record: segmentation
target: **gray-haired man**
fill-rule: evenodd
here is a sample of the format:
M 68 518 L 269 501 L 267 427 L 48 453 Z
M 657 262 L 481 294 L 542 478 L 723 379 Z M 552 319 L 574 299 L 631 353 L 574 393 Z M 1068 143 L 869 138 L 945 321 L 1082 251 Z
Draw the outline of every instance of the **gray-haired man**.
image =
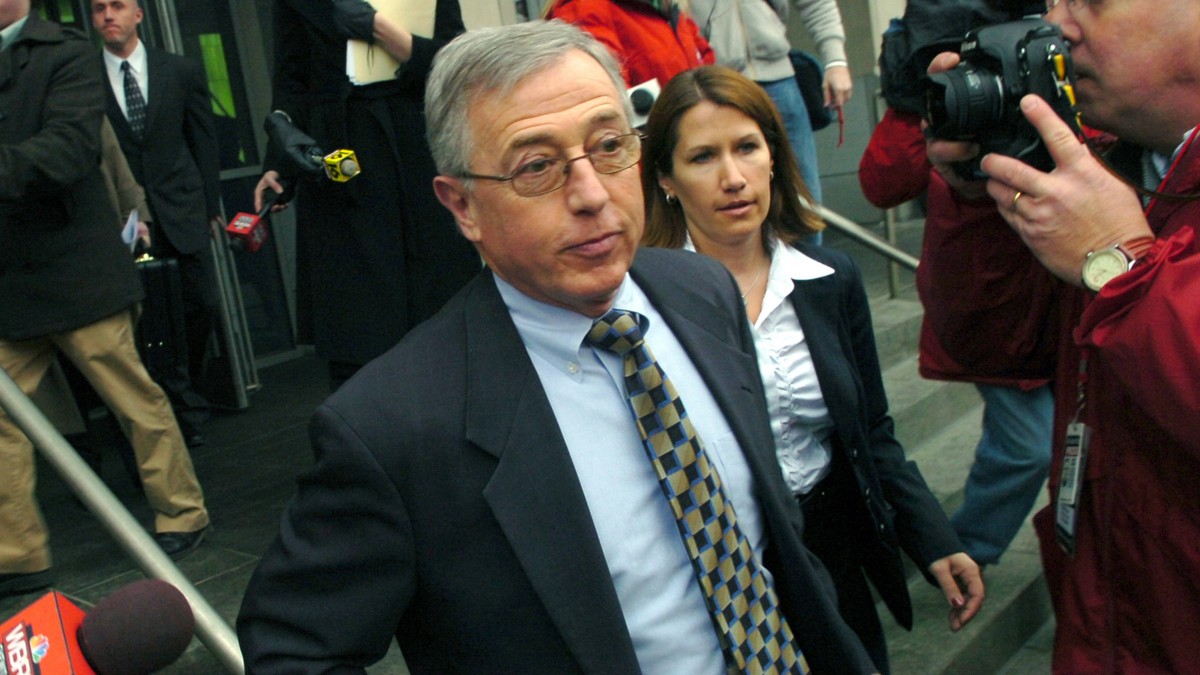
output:
M 723 631 L 699 579 L 671 505 L 644 445 L 630 408 L 621 356 L 586 342 L 595 320 L 616 308 L 639 318 L 657 362 L 674 383 L 713 470 L 719 473 L 726 510 L 735 505 L 738 548 L 763 585 L 771 625 L 791 625 L 771 635 L 768 658 L 798 650 L 820 672 L 871 672 L 875 669 L 838 615 L 831 593 L 799 540 L 800 517 L 777 470 L 750 333 L 735 285 L 719 263 L 685 252 L 637 249 L 643 226 L 643 201 L 635 166 L 640 156 L 618 68 L 600 44 L 566 24 L 540 22 L 467 33 L 439 52 L 426 92 L 430 143 L 440 173 L 432 186 L 489 266 L 436 316 L 355 377 L 317 411 L 312 433 L 319 458 L 284 517 L 282 531 L 252 579 L 239 620 L 239 635 L 251 672 L 319 672 L 364 666 L 382 657 L 394 634 L 413 672 L 680 673 L 801 672 L 802 659 L 760 668 L 740 656 L 757 648 L 735 628 Z

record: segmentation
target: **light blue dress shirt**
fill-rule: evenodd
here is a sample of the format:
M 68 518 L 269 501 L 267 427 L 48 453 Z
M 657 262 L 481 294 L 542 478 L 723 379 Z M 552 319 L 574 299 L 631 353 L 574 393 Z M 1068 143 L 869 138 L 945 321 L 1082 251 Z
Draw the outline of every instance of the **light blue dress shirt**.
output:
M 496 283 L 521 336 L 552 407 L 581 484 L 642 671 L 647 675 L 707 674 L 723 675 L 726 671 L 717 635 L 674 519 L 643 446 L 625 394 L 622 359 L 614 353 L 593 348 L 584 341 L 593 319 L 565 309 L 535 301 L 496 276 Z M 613 305 L 647 317 L 646 343 L 675 386 L 733 503 L 740 527 L 760 559 L 765 545 L 761 514 L 755 499 L 753 480 L 738 443 L 701 376 L 669 327 L 628 274 Z
M 28 14 L 9 25 L 0 31 L 0 51 L 8 49 L 14 41 L 27 21 L 29 16 Z

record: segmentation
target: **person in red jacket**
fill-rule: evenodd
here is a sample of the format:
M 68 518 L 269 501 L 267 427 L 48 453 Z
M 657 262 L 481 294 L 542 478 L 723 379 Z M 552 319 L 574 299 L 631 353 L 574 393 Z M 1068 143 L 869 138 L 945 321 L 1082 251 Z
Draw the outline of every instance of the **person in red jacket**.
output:
M 968 554 L 980 564 L 995 564 L 1027 518 L 1047 478 L 1050 462 L 1053 397 L 1048 381 L 1052 363 L 1044 355 L 1053 335 L 1038 317 L 1052 305 L 1056 279 L 1040 267 L 986 195 L 969 197 L 953 191 L 929 163 L 918 113 L 890 107 L 876 128 L 859 164 L 859 180 L 866 198 L 877 206 L 888 209 L 926 194 L 926 224 L 916 287 L 925 310 L 919 344 L 919 370 L 924 378 L 973 382 L 985 403 L 981 435 L 965 487 L 963 502 L 951 520 Z M 1024 261 L 1023 274 L 982 272 L 1014 261 Z M 985 332 L 966 328 L 981 325 L 990 327 Z
M 559 19 L 576 25 L 591 34 L 612 51 L 621 63 L 622 74 L 627 84 L 632 87 L 653 79 L 663 87 L 678 73 L 698 66 L 715 63 L 715 54 L 692 19 L 683 11 L 676 0 L 557 0 L 547 5 L 543 15 L 544 19 Z
M 1034 517 L 1056 621 L 1052 668 L 1057 673 L 1194 673 L 1200 651 L 1200 500 L 1195 496 L 1200 460 L 1200 248 L 1200 143 L 1196 143 L 1200 104 L 1200 8 L 1193 0 L 1049 1 L 1045 18 L 1060 27 L 1074 63 L 1074 91 L 1083 123 L 1121 139 L 1100 161 L 1042 99 L 1029 94 L 1019 101 L 1021 113 L 1039 133 L 1056 165 L 1050 173 L 994 153 L 981 158 L 987 182 L 962 183 L 948 166 L 979 154 L 975 144 L 935 140 L 926 147 L 931 161 L 961 194 L 987 193 L 1042 266 L 1064 282 L 1056 309 L 1039 318 L 1060 328 L 1050 355 L 1056 366 L 1056 405 L 1050 506 Z M 1032 262 L 998 265 L 978 272 L 1021 274 Z M 941 54 L 930 69 L 944 71 L 959 62 L 955 54 Z

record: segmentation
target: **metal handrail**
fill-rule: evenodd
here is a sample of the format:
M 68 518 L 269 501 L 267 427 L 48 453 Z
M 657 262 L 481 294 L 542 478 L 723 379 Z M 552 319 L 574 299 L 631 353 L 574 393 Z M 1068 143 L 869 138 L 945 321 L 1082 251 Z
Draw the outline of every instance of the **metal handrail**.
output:
M 40 410 L 21 390 L 5 370 L 0 367 L 0 405 L 60 474 L 71 489 L 147 576 L 168 582 L 180 590 L 192 608 L 198 637 L 231 675 L 244 675 L 245 668 L 236 634 L 175 565 L 110 490 L 80 457 Z
M 862 226 L 830 210 L 826 207 L 818 204 L 814 208 L 827 224 L 843 234 L 900 265 L 915 272 L 919 264 L 919 260 L 884 240 Z

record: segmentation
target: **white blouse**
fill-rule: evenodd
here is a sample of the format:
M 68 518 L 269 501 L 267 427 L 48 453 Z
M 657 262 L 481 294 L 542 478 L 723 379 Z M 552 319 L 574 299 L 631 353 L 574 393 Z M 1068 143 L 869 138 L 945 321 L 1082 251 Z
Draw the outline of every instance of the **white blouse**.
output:
M 830 440 L 834 425 L 820 389 L 809 348 L 793 305 L 788 297 L 794 290 L 794 280 L 813 279 L 833 274 L 834 270 L 788 246 L 777 242 L 773 253 L 761 311 L 754 325 L 754 330 L 760 370 L 763 379 L 776 447 L 777 457 L 789 488 L 797 495 L 807 493 L 831 471 Z

